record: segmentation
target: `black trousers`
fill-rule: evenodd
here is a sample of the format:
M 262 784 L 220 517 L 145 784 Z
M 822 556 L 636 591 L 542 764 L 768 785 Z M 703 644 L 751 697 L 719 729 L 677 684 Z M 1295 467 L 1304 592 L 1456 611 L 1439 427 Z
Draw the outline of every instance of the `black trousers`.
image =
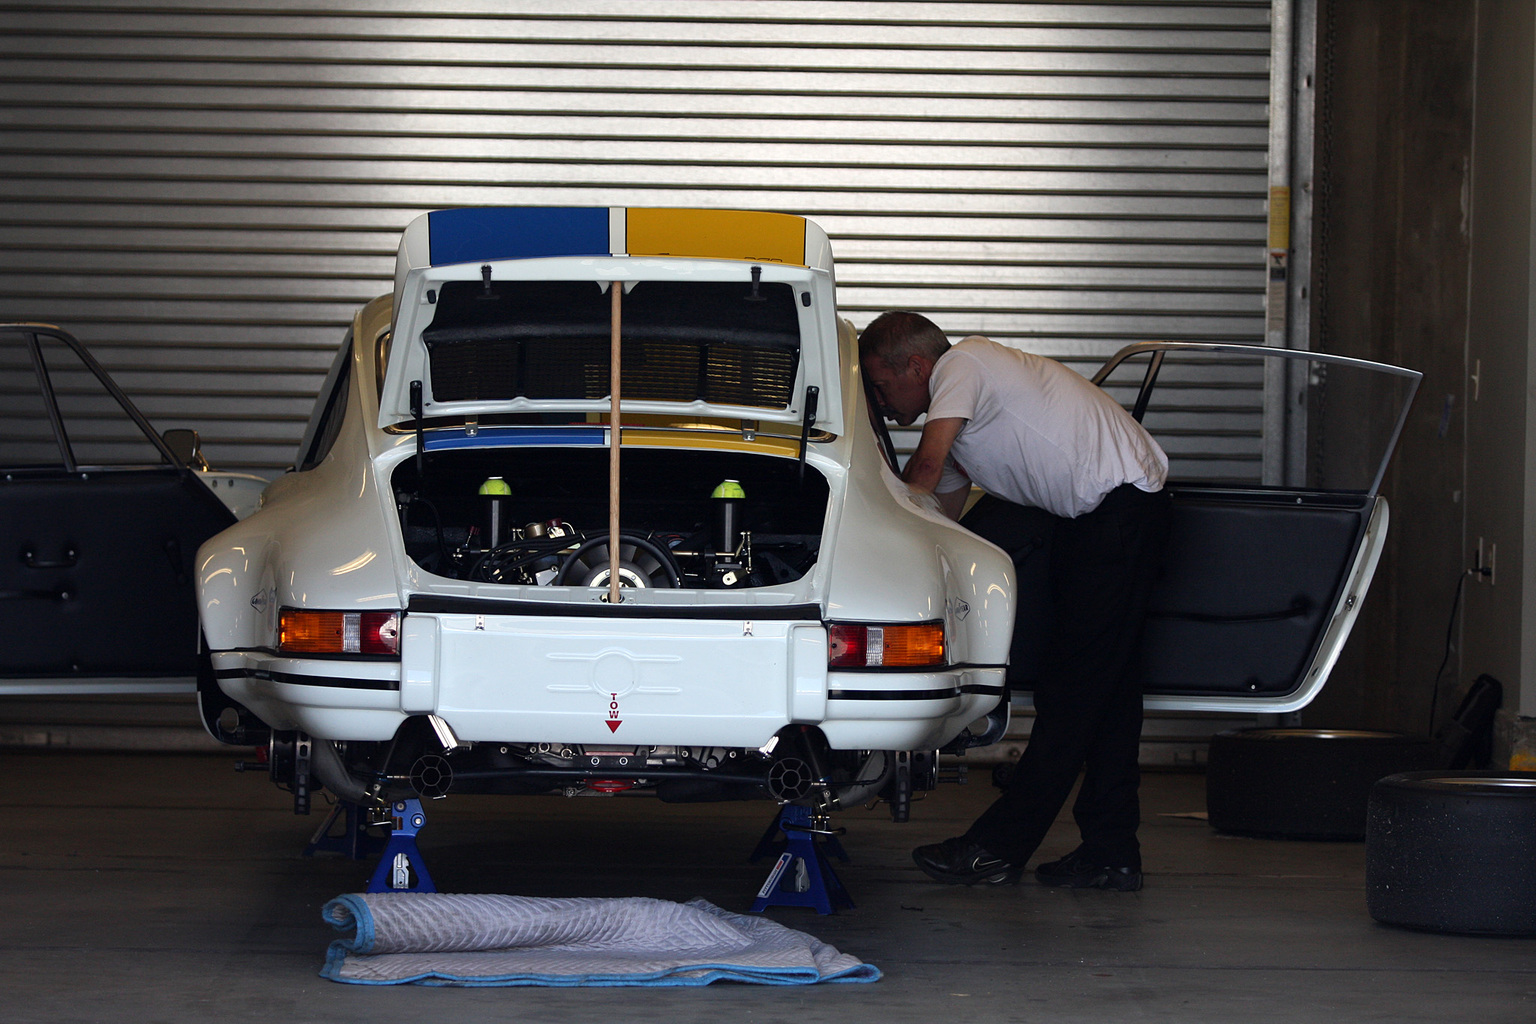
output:
M 1160 568 L 1168 530 L 1169 500 L 1165 492 L 1147 493 L 1127 484 L 1111 492 L 1094 511 L 1070 520 L 987 496 L 977 503 L 961 523 L 1020 559 L 1046 558 L 1046 592 L 1052 621 L 1044 639 L 1034 691 L 1036 716 L 1030 739 L 1003 792 L 970 828 L 967 834 L 992 853 L 1019 865 L 1029 861 L 1083 773 L 1083 782 L 1073 809 L 1084 856 L 1102 865 L 1140 869 L 1138 759 L 1142 718 L 1142 695 L 1136 656 L 1150 592 Z M 1030 603 L 1023 600 L 1016 632 L 1029 628 Z

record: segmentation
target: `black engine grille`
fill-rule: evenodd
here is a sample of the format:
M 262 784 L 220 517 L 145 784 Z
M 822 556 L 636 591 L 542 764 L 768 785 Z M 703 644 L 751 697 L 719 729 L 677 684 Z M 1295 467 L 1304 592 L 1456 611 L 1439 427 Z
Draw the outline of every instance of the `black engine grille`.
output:
M 422 334 L 430 356 L 432 400 L 439 402 L 527 399 L 602 399 L 610 393 L 609 299 L 591 282 L 451 282 L 444 286 L 432 324 Z M 744 284 L 713 282 L 641 282 L 625 297 L 621 322 L 622 395 L 629 399 L 782 408 L 789 406 L 799 350 L 799 329 L 792 288 L 782 283 L 760 285 L 755 294 Z

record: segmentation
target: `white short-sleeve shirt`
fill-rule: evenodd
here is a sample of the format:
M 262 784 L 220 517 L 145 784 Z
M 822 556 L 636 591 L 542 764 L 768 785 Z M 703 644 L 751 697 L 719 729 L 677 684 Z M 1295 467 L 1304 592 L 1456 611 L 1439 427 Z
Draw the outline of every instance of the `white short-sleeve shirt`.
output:
M 1057 361 L 995 343 L 983 336 L 970 336 L 957 343 L 933 365 L 928 419 L 956 417 L 966 421 L 952 447 L 937 491 L 945 494 L 973 483 L 1001 498 L 1072 519 L 1094 509 L 1111 490 L 1128 483 L 1150 493 L 1161 489 L 1167 477 L 1167 456 L 1144 428 L 1102 389 Z

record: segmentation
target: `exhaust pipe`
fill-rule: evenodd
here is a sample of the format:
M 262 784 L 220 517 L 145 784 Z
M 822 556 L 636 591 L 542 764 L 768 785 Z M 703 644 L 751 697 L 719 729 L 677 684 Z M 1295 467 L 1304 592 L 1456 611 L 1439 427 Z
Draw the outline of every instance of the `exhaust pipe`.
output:
M 436 800 L 445 797 L 453 784 L 454 773 L 451 765 L 447 758 L 436 754 L 429 754 L 419 757 L 412 765 L 409 776 L 410 785 L 420 798 Z
M 782 803 L 791 803 L 805 798 L 816 787 L 817 779 L 810 765 L 800 758 L 792 756 L 782 756 L 773 761 L 769 768 L 767 786 L 770 796 Z
M 310 745 L 310 765 L 316 777 L 340 799 L 361 805 L 367 805 L 375 802 L 373 795 L 350 774 L 331 741 L 323 740 L 313 740 Z
M 409 770 L 408 778 L 410 786 L 420 798 L 435 800 L 445 797 L 453 784 L 454 772 L 448 757 L 456 751 L 470 746 L 458 738 L 448 722 L 437 714 L 431 714 L 425 717 L 433 736 L 441 748 L 441 752 L 423 754 L 416 759 Z
M 839 805 L 827 773 L 825 756 L 831 749 L 819 730 L 809 726 L 801 726 L 787 736 L 794 742 L 781 745 L 791 747 L 773 761 L 769 768 L 767 788 L 771 796 L 782 802 L 796 802 L 816 794 L 815 803 L 823 810 L 836 809 Z

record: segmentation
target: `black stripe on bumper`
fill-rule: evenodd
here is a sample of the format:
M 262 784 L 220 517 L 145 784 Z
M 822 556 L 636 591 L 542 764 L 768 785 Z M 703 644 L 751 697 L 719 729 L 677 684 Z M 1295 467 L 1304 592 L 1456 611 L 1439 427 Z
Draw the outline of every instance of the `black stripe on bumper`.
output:
M 526 601 L 504 601 L 415 595 L 408 602 L 407 613 L 472 614 L 548 617 L 552 618 L 587 617 L 696 620 L 774 620 L 821 621 L 821 608 L 816 604 L 788 605 L 740 606 L 623 604 L 615 605 L 598 602 L 574 604 Z
M 367 690 L 396 691 L 400 688 L 398 680 L 369 679 L 314 675 L 243 668 L 216 671 L 216 677 L 220 679 L 233 678 L 251 678 L 291 684 Z
M 966 694 L 982 694 L 1000 696 L 1004 693 L 1004 688 L 1000 686 L 967 685 L 967 686 L 922 690 L 844 690 L 838 689 L 828 690 L 828 700 L 882 701 L 899 700 L 939 700 L 950 699 Z

